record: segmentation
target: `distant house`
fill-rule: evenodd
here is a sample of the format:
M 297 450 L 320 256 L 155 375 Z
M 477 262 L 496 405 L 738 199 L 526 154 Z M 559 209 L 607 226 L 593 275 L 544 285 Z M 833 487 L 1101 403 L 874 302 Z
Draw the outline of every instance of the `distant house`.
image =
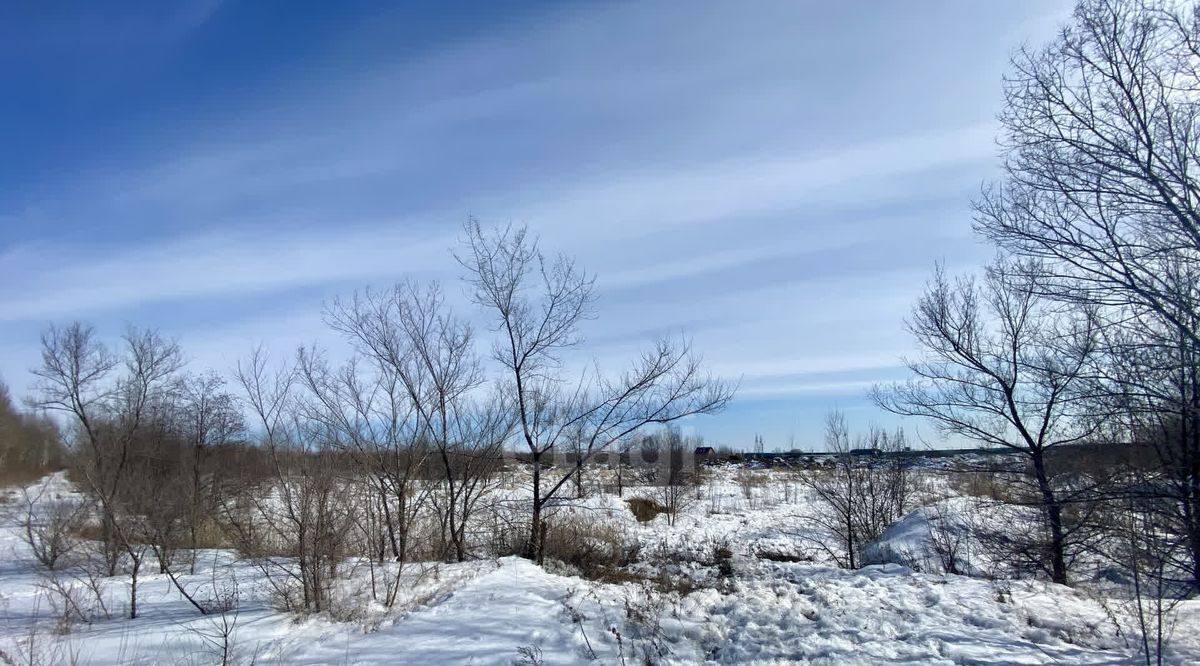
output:
M 702 446 L 695 449 L 694 454 L 695 459 L 699 461 L 715 461 L 717 457 L 717 451 L 711 446 Z

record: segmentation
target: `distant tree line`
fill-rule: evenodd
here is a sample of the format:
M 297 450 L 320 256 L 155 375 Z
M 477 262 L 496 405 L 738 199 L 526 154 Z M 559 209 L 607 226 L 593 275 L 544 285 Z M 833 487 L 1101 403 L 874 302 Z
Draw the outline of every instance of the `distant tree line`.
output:
M 30 482 L 52 471 L 63 469 L 66 463 L 65 452 L 58 429 L 53 421 L 30 411 L 20 409 L 13 401 L 7 386 L 0 382 L 0 483 L 15 484 Z

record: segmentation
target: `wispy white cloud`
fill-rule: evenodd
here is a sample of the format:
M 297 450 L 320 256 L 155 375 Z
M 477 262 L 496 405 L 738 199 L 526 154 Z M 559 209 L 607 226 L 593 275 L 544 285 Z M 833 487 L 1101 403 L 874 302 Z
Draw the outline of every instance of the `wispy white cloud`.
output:
M 0 279 L 24 288 L 0 294 L 0 320 L 13 321 L 79 316 L 161 301 L 185 302 L 189 299 L 223 296 L 235 299 L 294 288 L 350 280 L 362 281 L 410 272 L 419 273 L 444 265 L 451 239 L 414 235 L 400 228 L 383 226 L 364 229 L 321 229 L 290 233 L 274 231 L 254 233 L 231 230 L 148 245 L 118 246 L 106 248 L 29 246 L 16 248 L 0 256 Z
M 723 158 L 701 163 L 658 165 L 650 169 L 636 169 L 568 188 L 565 192 L 537 192 L 540 201 L 514 212 L 532 223 L 546 226 L 570 224 L 569 236 L 574 240 L 609 239 L 627 234 L 642 235 L 651 230 L 723 220 L 741 220 L 772 213 L 803 211 L 806 205 L 837 200 L 854 191 L 857 201 L 887 200 L 893 179 L 940 168 L 968 165 L 978 168 L 992 153 L 993 126 L 989 123 L 953 130 L 919 134 L 839 147 L 836 151 L 792 154 L 771 153 Z
M 164 149 L 64 165 L 63 181 L 39 184 L 40 196 L 0 213 L 0 225 L 21 226 L 20 244 L 0 245 L 0 282 L 22 288 L 0 290 L 0 322 L 22 329 L 51 318 L 140 316 L 181 336 L 199 359 L 219 365 L 257 339 L 287 346 L 321 334 L 319 293 L 389 282 L 406 275 L 455 279 L 450 249 L 467 214 L 495 223 L 529 223 L 550 250 L 565 250 L 598 275 L 603 317 L 587 329 L 595 343 L 581 354 L 610 362 L 652 333 L 685 328 L 719 374 L 745 378 L 745 398 L 847 396 L 894 365 L 910 344 L 900 322 L 934 260 L 967 266 L 988 252 L 969 245 L 968 199 L 991 170 L 999 70 L 1016 34 L 1048 25 L 1043 2 L 1003 8 L 965 3 L 880 8 L 867 18 L 835 4 L 770 2 L 747 7 L 718 3 L 686 8 L 633 2 L 561 7 L 416 54 L 373 60 L 334 80 L 311 71 L 231 100 L 209 121 L 153 129 Z M 215 299 L 231 305 L 221 320 L 199 324 L 178 315 Z M 221 14 L 202 2 L 173 22 L 179 36 Z M 354 61 L 363 32 L 343 36 L 338 57 Z
M 13 248 L 0 257 L 0 276 L 20 277 L 27 288 L 0 296 L 0 319 L 15 320 L 82 313 L 150 301 L 258 293 L 346 280 L 394 279 L 403 273 L 426 272 L 452 264 L 448 251 L 455 239 L 454 224 L 465 216 L 445 211 L 436 226 L 417 219 L 367 223 L 344 227 L 298 225 L 251 230 L 233 227 L 151 244 L 132 241 L 99 253 L 89 248 L 33 246 Z M 869 147 L 854 147 L 835 155 L 732 159 L 613 175 L 609 184 L 593 180 L 561 189 L 547 206 L 510 211 L 506 218 L 528 221 L 544 233 L 549 244 L 586 253 L 590 240 L 617 241 L 630 234 L 640 235 L 708 221 L 748 219 L 763 213 L 800 210 L 868 179 L 878 187 L 875 196 L 886 196 L 889 178 L 977 157 L 985 135 L 981 127 L 934 136 L 904 138 Z M 677 257 L 662 265 L 627 267 L 604 280 L 610 287 L 628 287 L 651 281 L 687 276 L 792 252 L 834 248 L 867 231 L 851 221 L 822 235 L 754 248 Z M 217 161 L 187 175 L 173 170 L 147 187 L 164 188 L 226 176 L 223 164 Z
M 865 380 L 815 381 L 794 380 L 786 383 L 759 384 L 746 382 L 739 386 L 737 395 L 743 399 L 780 398 L 786 399 L 801 395 L 820 395 L 830 397 L 861 394 L 879 382 L 876 380 L 866 379 Z

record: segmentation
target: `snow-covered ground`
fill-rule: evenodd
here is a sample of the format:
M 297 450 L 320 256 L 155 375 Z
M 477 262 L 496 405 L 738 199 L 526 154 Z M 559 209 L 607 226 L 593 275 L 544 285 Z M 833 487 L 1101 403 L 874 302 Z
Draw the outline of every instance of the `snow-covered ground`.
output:
M 129 577 L 103 579 L 105 603 L 112 615 L 65 627 L 58 622 L 57 602 L 20 535 L 21 502 L 10 492 L 0 514 L 0 663 L 167 664 L 219 664 L 227 644 L 230 663 L 285 664 L 425 664 L 602 663 L 869 664 L 892 663 L 953 664 L 1137 664 L 1127 631 L 1108 603 L 1085 591 L 1038 582 L 997 582 L 960 576 L 917 572 L 893 563 L 849 571 L 825 564 L 811 546 L 811 505 L 799 489 L 768 473 L 747 499 L 732 470 L 723 470 L 695 496 L 673 526 L 664 516 L 639 524 L 619 497 L 593 494 L 574 510 L 640 543 L 640 560 L 630 571 L 693 584 L 662 586 L 630 576 L 626 582 L 589 582 L 561 566 L 540 567 L 519 558 L 482 559 L 462 564 L 422 564 L 408 567 L 399 604 L 387 610 L 364 598 L 360 605 L 334 614 L 300 618 L 275 610 L 258 569 L 227 551 L 201 552 L 196 573 L 182 576 L 185 587 L 211 598 L 237 590 L 238 611 L 201 617 L 152 564 L 140 577 L 141 611 L 138 620 L 122 619 Z M 1172 663 L 1200 663 L 1200 602 L 1186 602 L 1180 609 L 1172 640 Z M 70 485 L 60 475 L 46 479 L 42 502 L 70 496 Z M 919 547 L 919 517 L 911 517 L 893 536 Z M 364 568 L 343 584 L 352 600 L 354 587 L 365 585 Z

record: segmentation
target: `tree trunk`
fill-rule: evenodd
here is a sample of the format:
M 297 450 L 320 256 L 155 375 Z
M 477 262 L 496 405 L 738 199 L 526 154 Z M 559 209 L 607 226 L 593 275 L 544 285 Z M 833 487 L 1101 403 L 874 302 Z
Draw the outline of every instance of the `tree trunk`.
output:
M 1035 475 L 1041 497 L 1043 513 L 1047 521 L 1050 532 L 1050 559 L 1052 582 L 1064 585 L 1068 585 L 1065 560 L 1065 538 L 1062 520 L 1062 508 L 1049 482 L 1045 466 L 1042 450 L 1035 450 L 1032 454 Z
M 465 551 L 463 521 L 459 520 L 458 510 L 459 491 L 454 491 L 449 498 L 448 507 L 448 516 L 450 539 L 456 561 L 461 562 L 466 560 Z
M 101 502 L 102 518 L 102 536 L 105 561 L 108 577 L 116 576 L 122 552 L 122 547 L 118 542 L 118 531 L 116 525 L 116 519 L 106 502 Z
M 131 572 L 130 604 L 129 619 L 136 619 L 138 614 L 137 595 L 138 573 L 140 562 L 140 557 L 135 557 L 130 553 L 132 561 Z
M 395 527 L 391 513 L 389 497 L 386 491 L 386 482 L 381 477 L 380 482 L 380 497 L 388 541 L 395 561 L 401 561 L 401 556 L 395 531 Z M 380 561 L 382 562 L 383 556 L 381 552 Z
M 1185 529 L 1187 533 L 1190 559 L 1190 570 L 1193 591 L 1200 591 L 1200 379 L 1197 375 L 1197 366 L 1193 359 L 1188 358 L 1190 399 L 1188 418 L 1183 419 L 1185 429 L 1181 448 L 1184 453 L 1183 462 L 1188 477 L 1186 487 L 1188 496 L 1184 498 Z
M 542 560 L 541 546 L 544 541 L 544 537 L 542 525 L 542 501 L 540 489 L 541 475 L 541 451 L 533 451 L 532 456 L 533 472 L 532 470 L 533 502 L 529 540 L 526 556 L 538 562 Z
M 200 488 L 200 470 L 201 446 L 195 446 L 193 450 L 194 454 L 193 460 L 192 481 L 191 513 L 189 523 L 189 531 L 190 559 L 189 570 L 190 574 L 195 574 L 197 544 L 197 525 L 199 518 Z

